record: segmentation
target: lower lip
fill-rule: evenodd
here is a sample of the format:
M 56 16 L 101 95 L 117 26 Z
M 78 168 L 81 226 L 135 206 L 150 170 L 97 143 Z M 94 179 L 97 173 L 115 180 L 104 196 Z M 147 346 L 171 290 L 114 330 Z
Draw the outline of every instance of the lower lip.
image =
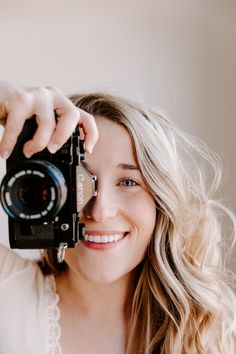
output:
M 91 249 L 102 250 L 106 250 L 114 248 L 118 246 L 123 241 L 126 236 L 126 235 L 123 237 L 118 241 L 109 242 L 105 243 L 100 243 L 92 242 L 84 240 L 81 240 L 80 243 L 81 243 L 86 247 Z

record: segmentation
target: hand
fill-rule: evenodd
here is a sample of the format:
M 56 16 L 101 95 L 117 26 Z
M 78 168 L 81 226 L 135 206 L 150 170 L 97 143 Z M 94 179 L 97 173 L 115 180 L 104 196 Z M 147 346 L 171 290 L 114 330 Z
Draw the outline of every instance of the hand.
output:
M 83 130 L 85 137 L 85 143 L 86 151 L 91 153 L 98 138 L 98 132 L 94 118 L 92 115 L 76 107 L 59 89 L 52 87 L 31 87 L 13 84 L 6 82 L 0 82 L 0 125 L 6 126 L 0 144 L 0 155 L 4 158 L 9 157 L 26 120 L 35 116 L 37 121 L 38 127 L 32 139 L 26 142 L 22 150 L 27 158 L 47 147 L 51 153 L 55 153 L 69 138 L 78 124 Z M 58 121 L 55 120 L 55 114 L 57 115 Z

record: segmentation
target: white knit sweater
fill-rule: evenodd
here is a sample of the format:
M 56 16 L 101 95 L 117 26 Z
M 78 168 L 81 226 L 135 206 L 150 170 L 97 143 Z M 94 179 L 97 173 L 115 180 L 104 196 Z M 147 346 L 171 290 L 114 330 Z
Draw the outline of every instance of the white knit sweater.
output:
M 4 246 L 0 245 L 0 354 L 52 354 L 61 353 L 59 342 L 60 332 L 60 328 L 58 323 L 59 315 L 58 302 L 59 298 L 55 291 L 55 280 L 53 276 L 43 276 L 40 269 L 34 261 L 24 259 L 13 251 Z

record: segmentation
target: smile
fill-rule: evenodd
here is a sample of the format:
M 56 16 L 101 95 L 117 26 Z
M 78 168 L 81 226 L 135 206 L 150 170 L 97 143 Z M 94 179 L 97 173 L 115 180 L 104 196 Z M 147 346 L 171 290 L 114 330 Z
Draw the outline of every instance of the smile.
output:
M 127 235 L 130 233 L 122 230 L 85 230 L 85 235 L 83 240 L 81 240 L 82 245 L 90 249 L 101 251 L 105 251 L 119 246 Z
M 122 233 L 123 234 L 106 235 L 101 235 L 103 236 L 97 235 L 91 235 L 85 234 L 84 238 L 86 242 L 87 241 L 97 243 L 109 243 L 118 241 L 122 239 L 125 235 Z

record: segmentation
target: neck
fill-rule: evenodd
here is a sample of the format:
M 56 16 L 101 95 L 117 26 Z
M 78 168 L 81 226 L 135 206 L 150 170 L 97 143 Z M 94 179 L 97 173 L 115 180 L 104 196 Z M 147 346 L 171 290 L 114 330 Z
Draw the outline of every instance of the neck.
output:
M 88 281 L 78 274 L 74 274 L 73 270 L 69 269 L 64 273 L 63 273 L 56 278 L 57 292 L 59 295 L 61 304 L 78 312 L 82 315 L 92 317 L 101 317 L 111 319 L 118 316 L 120 318 L 125 317 L 126 301 L 129 295 L 131 286 L 132 276 L 130 273 L 119 279 L 109 284 L 99 284 Z

